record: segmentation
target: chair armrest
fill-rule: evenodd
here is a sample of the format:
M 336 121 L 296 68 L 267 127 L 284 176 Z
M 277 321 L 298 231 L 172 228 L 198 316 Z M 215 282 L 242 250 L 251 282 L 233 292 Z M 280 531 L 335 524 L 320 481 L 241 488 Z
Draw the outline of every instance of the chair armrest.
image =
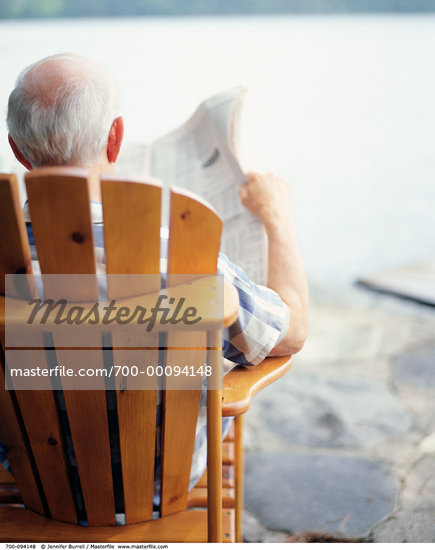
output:
M 253 367 L 237 367 L 228 373 L 224 378 L 222 413 L 223 417 L 230 416 L 236 416 L 245 413 L 249 408 L 251 400 L 259 391 L 279 378 L 289 371 L 292 365 L 292 356 L 286 356 L 284 357 L 273 357 L 267 358 L 257 365 Z

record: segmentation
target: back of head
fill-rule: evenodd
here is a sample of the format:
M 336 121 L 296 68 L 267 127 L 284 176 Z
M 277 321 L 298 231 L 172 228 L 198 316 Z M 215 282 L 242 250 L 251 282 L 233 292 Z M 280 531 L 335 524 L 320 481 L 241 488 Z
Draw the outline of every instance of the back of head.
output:
M 114 84 L 108 73 L 102 68 L 86 58 L 71 54 L 61 54 L 46 58 L 24 69 L 18 77 L 15 88 L 9 96 L 7 122 L 10 135 L 21 152 L 34 168 L 46 165 L 61 166 L 63 165 L 89 167 L 99 162 L 105 147 L 111 125 L 117 114 L 117 97 Z

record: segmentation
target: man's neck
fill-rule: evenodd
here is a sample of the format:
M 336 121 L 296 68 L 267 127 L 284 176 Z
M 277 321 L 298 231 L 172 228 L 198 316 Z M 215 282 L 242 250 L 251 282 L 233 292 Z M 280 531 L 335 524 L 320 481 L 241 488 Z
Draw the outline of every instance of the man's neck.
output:
M 89 174 L 89 193 L 91 201 L 101 202 L 100 175 L 100 166 L 90 168 Z

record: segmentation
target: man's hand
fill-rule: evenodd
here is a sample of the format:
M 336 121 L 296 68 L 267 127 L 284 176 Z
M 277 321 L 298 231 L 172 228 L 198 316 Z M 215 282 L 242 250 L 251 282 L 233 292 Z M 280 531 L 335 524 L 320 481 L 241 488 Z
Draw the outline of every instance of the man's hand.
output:
M 306 277 L 303 263 L 296 240 L 293 227 L 291 212 L 290 186 L 285 180 L 272 174 L 247 173 L 248 181 L 241 186 L 240 195 L 243 205 L 254 215 L 260 218 L 264 225 L 268 236 L 268 274 L 267 283 L 268 287 L 276 291 L 288 306 L 290 311 L 290 324 L 288 332 L 284 339 L 273 349 L 270 355 L 277 356 L 296 353 L 302 348 L 307 334 L 308 326 L 308 293 Z
M 242 203 L 252 214 L 260 218 L 267 230 L 271 226 L 277 225 L 290 218 L 290 203 L 291 199 L 290 192 L 290 185 L 283 179 L 270 173 L 263 174 L 251 172 L 246 174 L 248 181 L 241 186 L 239 192 Z

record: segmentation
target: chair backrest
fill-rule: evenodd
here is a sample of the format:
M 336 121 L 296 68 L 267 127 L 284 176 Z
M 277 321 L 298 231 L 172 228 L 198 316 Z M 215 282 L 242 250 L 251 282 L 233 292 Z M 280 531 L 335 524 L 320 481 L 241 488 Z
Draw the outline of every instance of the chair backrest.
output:
M 76 492 L 80 486 L 88 525 L 115 525 L 114 477 L 121 477 L 126 524 L 152 520 L 156 444 L 161 447 L 160 512 L 161 517 L 186 509 L 191 461 L 195 440 L 195 430 L 201 395 L 201 377 L 194 390 L 172 389 L 169 378 L 160 404 L 157 390 L 125 390 L 117 385 L 113 392 L 106 390 L 103 378 L 101 390 L 77 391 L 64 384 L 62 394 L 79 477 L 72 471 L 61 421 L 58 391 L 36 390 L 5 391 L 4 354 L 0 374 L 0 438 L 8 449 L 8 456 L 25 504 L 29 509 L 57 520 L 78 523 Z M 41 272 L 45 274 L 96 274 L 95 229 L 92 222 L 87 174 L 77 169 L 48 168 L 33 171 L 25 177 L 33 231 Z M 107 176 L 101 182 L 104 224 L 105 261 L 107 274 L 160 274 L 162 189 L 159 184 L 125 180 Z M 216 213 L 203 202 L 178 190 L 170 192 L 170 215 L 167 260 L 168 277 L 178 274 L 216 274 L 222 224 Z M 19 204 L 16 177 L 0 175 L 1 285 L 6 273 L 31 273 L 30 253 L 25 224 Z M 167 336 L 165 357 L 162 352 L 158 334 L 137 342 L 137 348 L 143 348 L 148 360 L 158 364 L 164 358 L 166 364 L 201 364 L 206 354 L 206 332 L 196 332 L 189 339 L 190 349 L 186 349 L 184 333 L 171 333 Z M 122 475 L 115 472 L 111 452 L 109 424 L 112 420 L 118 425 Z M 99 300 L 96 277 L 95 282 L 71 291 L 68 299 L 78 301 Z M 90 334 L 85 343 L 98 351 L 92 358 L 92 367 L 105 364 L 106 344 L 97 336 Z M 69 341 L 57 336 L 46 354 L 48 366 L 51 354 L 56 353 L 55 362 L 60 365 Z M 137 289 L 118 284 L 115 278 L 108 283 L 109 299 L 135 294 Z M 111 361 L 116 364 L 126 337 L 118 334 L 110 344 Z M 36 349 L 48 347 L 43 337 L 32 342 Z M 161 430 L 156 429 L 156 408 L 161 410 Z M 107 402 L 116 395 L 114 418 Z M 154 290 L 158 290 L 161 279 L 157 276 Z

